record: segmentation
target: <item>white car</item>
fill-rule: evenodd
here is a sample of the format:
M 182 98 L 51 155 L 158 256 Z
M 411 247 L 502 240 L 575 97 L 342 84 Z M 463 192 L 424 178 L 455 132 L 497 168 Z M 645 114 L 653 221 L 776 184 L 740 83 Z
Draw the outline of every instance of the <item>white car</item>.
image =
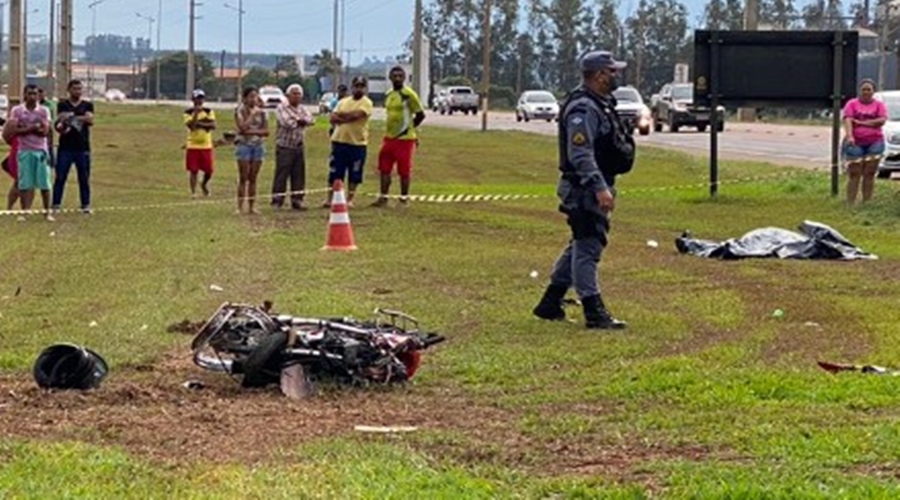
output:
M 331 108 L 331 103 L 332 99 L 337 95 L 333 92 L 326 92 L 320 98 L 318 106 L 320 114 L 326 114 L 332 111 Z
M 118 89 L 113 88 L 106 91 L 104 95 L 105 99 L 109 102 L 122 102 L 126 100 L 126 96 L 124 92 Z
M 557 119 L 560 111 L 558 101 L 554 95 L 549 91 L 537 90 L 530 90 L 522 93 L 518 100 L 516 108 L 516 120 L 520 122 L 524 120 L 527 122 L 533 119 L 543 119 L 548 122 Z
M 878 176 L 882 178 L 887 178 L 894 172 L 900 172 L 900 90 L 884 91 L 875 94 L 875 99 L 882 101 L 887 109 L 888 115 L 888 120 L 882 128 L 885 139 L 885 153 L 878 167 Z
M 287 100 L 283 92 L 279 87 L 271 85 L 260 87 L 259 92 L 259 96 L 265 108 L 274 108 Z
M 648 106 L 644 104 L 643 100 L 639 92 L 634 88 L 630 86 L 617 88 L 613 93 L 617 103 L 616 110 L 622 120 L 628 128 L 631 134 L 636 128 L 642 136 L 649 135 L 651 127 L 651 112 Z

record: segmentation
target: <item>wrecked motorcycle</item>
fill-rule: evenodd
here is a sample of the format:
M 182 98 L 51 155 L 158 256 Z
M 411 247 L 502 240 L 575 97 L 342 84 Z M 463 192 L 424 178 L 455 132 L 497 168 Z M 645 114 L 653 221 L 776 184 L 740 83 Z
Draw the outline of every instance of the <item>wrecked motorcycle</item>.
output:
M 413 377 L 421 362 L 420 351 L 446 340 L 441 335 L 419 331 L 418 320 L 402 312 L 377 308 L 375 321 L 361 321 L 351 318 L 308 318 L 270 312 L 271 303 L 260 307 L 250 305 L 223 303 L 201 328 L 192 343 L 194 363 L 204 369 L 242 377 L 243 387 L 260 387 L 280 382 L 283 393 L 293 397 L 305 397 L 313 391 L 312 382 L 328 379 L 357 385 L 402 383 Z

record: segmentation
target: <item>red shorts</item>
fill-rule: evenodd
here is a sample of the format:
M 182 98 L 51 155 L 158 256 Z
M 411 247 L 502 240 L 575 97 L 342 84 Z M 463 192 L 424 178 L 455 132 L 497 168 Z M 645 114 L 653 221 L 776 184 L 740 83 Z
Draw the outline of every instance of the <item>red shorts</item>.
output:
M 213 162 L 213 149 L 186 149 L 186 161 L 185 159 L 186 170 L 192 173 L 196 173 L 201 171 L 207 174 L 211 175 L 214 169 Z
M 416 140 L 409 140 L 385 138 L 384 139 L 378 158 L 378 166 L 381 174 L 388 175 L 392 173 L 394 164 L 396 164 L 399 177 L 407 180 L 411 176 L 413 155 L 415 150 L 416 144 Z
M 18 168 L 17 153 L 10 152 L 9 156 L 8 156 L 2 160 L 2 164 L 0 167 L 4 171 L 14 180 L 18 181 Z
M 8 156 L 2 160 L 2 164 L 0 167 L 4 171 L 14 180 L 18 181 L 18 143 L 17 138 L 13 138 Z

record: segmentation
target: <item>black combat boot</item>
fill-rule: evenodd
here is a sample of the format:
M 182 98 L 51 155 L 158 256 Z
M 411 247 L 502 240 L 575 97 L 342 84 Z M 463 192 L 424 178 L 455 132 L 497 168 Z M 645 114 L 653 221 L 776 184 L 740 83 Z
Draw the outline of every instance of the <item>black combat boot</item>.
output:
M 546 290 L 538 305 L 533 310 L 534 315 L 542 319 L 554 321 L 562 321 L 566 319 L 566 315 L 562 305 L 564 297 L 569 287 L 557 285 L 551 283 Z
M 605 307 L 601 298 L 598 294 L 593 296 L 582 298 L 582 303 L 587 329 L 621 330 L 627 328 L 627 323 L 614 318 Z

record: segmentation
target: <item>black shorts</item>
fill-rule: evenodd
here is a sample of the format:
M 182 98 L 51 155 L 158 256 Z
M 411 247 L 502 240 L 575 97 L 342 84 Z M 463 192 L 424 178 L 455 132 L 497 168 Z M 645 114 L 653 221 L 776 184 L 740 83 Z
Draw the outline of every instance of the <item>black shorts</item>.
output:
M 363 179 L 363 174 L 367 151 L 367 147 L 333 142 L 328 179 L 328 182 L 331 186 L 337 179 L 344 180 L 347 176 L 349 183 L 357 185 L 362 183 Z

